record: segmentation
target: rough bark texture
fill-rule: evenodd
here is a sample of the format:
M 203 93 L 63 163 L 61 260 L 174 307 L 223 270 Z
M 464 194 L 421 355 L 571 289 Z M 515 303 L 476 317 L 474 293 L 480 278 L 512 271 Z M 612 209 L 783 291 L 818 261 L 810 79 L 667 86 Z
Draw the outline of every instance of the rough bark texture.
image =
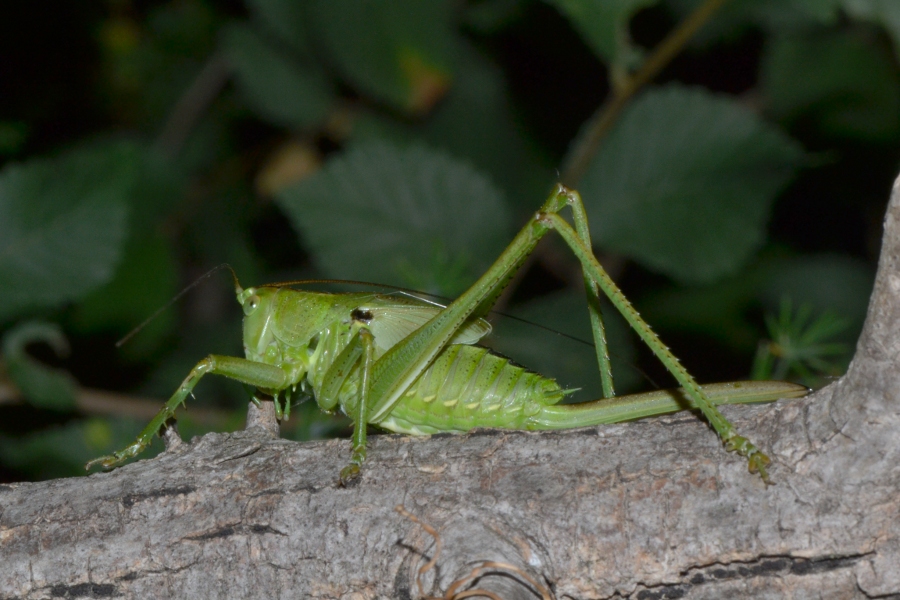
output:
M 211 434 L 159 456 L 91 477 L 0 486 L 0 598 L 416 598 L 415 571 L 434 550 L 433 537 L 392 509 L 399 504 L 439 530 L 444 547 L 436 566 L 423 576 L 428 592 L 438 595 L 484 560 L 502 561 L 531 574 L 558 598 L 784 598 L 900 598 L 900 295 L 900 183 L 898 179 L 886 218 L 882 258 L 865 328 L 847 376 L 806 399 L 725 411 L 738 427 L 770 452 L 774 487 L 747 473 L 744 460 L 725 453 L 709 429 L 692 415 L 554 433 L 478 431 L 466 436 L 371 437 L 368 461 L 357 484 L 344 489 L 335 482 L 350 453 L 347 440 L 299 444 L 276 439 L 261 425 L 236 434 Z M 511 570 L 501 569 L 477 582 L 507 598 L 536 598 Z

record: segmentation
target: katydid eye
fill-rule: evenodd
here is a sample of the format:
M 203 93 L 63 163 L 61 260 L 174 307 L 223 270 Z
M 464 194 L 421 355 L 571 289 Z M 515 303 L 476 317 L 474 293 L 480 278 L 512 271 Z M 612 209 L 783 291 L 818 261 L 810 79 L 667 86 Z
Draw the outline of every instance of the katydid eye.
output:
M 259 297 L 255 295 L 251 295 L 246 301 L 243 305 L 245 315 L 249 315 L 256 310 L 260 302 Z

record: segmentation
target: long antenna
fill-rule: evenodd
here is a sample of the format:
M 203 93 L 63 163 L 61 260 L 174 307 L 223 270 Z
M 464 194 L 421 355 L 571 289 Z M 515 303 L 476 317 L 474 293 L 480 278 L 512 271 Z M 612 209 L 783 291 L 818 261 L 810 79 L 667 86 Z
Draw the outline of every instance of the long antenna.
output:
M 300 285 L 321 284 L 342 284 L 362 286 L 368 286 L 376 288 L 388 288 L 393 291 L 398 291 L 420 295 L 434 295 L 428 293 L 401 287 L 391 284 L 386 284 L 355 280 L 339 279 L 325 279 L 320 278 L 316 279 L 307 279 L 291 280 L 264 284 L 256 287 L 284 287 Z
M 452 299 L 436 294 L 389 284 L 382 284 L 356 280 L 334 279 L 299 279 L 266 284 L 257 287 L 285 287 L 299 285 L 324 284 L 340 284 L 366 286 L 389 289 L 393 292 L 402 294 L 443 308 L 450 303 Z M 565 333 L 518 316 L 502 311 L 492 310 L 488 313 L 523 323 L 528 325 L 588 346 L 593 347 L 593 343 L 577 336 Z M 436 299 L 434 300 L 422 297 L 424 296 Z
M 438 295 L 393 285 L 354 280 L 332 279 L 299 279 L 265 284 L 257 287 L 284 287 L 301 285 L 324 284 L 340 284 L 366 286 L 377 288 L 388 288 L 395 292 L 401 293 L 426 302 L 433 302 L 422 297 L 429 296 L 448 304 L 453 300 Z M 242 291 L 238 278 L 233 268 L 227 263 L 222 263 L 199 277 L 122 338 L 114 345 L 117 349 L 128 341 L 173 304 L 195 287 L 221 269 L 226 268 L 231 272 L 237 294 Z M 490 311 L 489 314 L 493 314 L 526 324 L 584 345 L 593 347 L 593 343 L 577 336 L 565 333 L 503 311 Z M 630 368 L 636 371 L 657 389 L 661 388 L 647 373 L 636 365 L 629 363 Z
M 164 305 L 158 309 L 142 322 L 123 337 L 115 343 L 117 349 L 126 343 L 162 313 L 170 307 L 187 293 L 219 270 L 226 268 L 230 271 L 234 279 L 236 288 L 240 288 L 237 277 L 232 267 L 227 263 L 223 263 L 208 271 L 202 275 L 182 290 Z

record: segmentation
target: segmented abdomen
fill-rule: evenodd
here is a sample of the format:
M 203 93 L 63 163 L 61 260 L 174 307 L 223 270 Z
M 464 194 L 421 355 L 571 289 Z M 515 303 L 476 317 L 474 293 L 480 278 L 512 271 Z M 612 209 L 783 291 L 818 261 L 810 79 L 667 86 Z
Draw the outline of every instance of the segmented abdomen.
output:
M 450 345 L 436 360 L 411 386 L 379 426 L 399 433 L 426 434 L 449 431 L 462 432 L 477 427 L 527 429 L 528 419 L 541 411 L 542 407 L 558 403 L 566 394 L 555 381 L 513 364 L 506 358 L 493 354 L 487 348 L 465 345 Z

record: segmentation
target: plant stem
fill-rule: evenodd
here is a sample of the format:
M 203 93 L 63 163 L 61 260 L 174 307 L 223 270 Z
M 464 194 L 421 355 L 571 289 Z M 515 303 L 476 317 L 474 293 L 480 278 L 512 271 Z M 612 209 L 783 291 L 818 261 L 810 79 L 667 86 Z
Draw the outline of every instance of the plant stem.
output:
M 625 80 L 624 84 L 614 89 L 610 98 L 602 104 L 589 120 L 590 125 L 577 142 L 563 166 L 561 178 L 562 183 L 575 189 L 598 150 L 602 139 L 616 121 L 620 113 L 635 94 L 658 74 L 683 48 L 693 36 L 727 0 L 705 0 L 698 8 L 679 24 L 655 49 L 635 74 Z
M 209 106 L 225 86 L 231 74 L 231 67 L 222 53 L 214 53 L 208 59 L 189 87 L 184 92 L 175 105 L 156 141 L 157 147 L 170 157 L 176 156 L 192 131 Z

